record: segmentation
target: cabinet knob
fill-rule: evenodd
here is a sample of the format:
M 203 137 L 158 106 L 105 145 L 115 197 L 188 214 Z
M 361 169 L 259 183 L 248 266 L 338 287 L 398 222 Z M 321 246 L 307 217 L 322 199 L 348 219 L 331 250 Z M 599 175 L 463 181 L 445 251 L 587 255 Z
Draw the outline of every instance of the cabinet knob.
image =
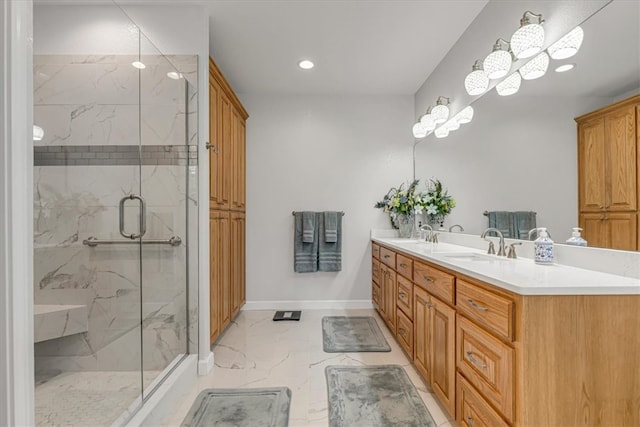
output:
M 217 146 L 214 144 L 209 143 L 211 142 L 206 142 L 205 144 L 205 148 L 208 149 L 212 150 L 215 154 L 218 154 L 219 151 Z

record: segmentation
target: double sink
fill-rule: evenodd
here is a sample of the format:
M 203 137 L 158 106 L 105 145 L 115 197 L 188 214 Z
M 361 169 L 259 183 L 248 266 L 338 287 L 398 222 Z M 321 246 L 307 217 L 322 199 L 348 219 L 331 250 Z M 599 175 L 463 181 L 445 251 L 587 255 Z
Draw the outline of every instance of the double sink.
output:
M 422 253 L 452 261 L 488 263 L 507 263 L 514 260 L 505 257 L 487 254 L 483 253 L 479 250 L 469 251 L 461 251 L 462 246 L 445 243 L 437 243 L 435 244 L 419 240 L 397 239 L 389 239 L 388 241 L 392 243 L 402 244 L 403 246 L 408 247 L 417 252 Z

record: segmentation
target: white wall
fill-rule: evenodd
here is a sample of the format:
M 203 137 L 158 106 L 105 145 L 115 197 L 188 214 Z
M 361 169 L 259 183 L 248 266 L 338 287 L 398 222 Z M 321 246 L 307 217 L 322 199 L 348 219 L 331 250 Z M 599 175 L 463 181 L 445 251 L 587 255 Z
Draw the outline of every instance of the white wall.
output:
M 440 178 L 458 204 L 446 221 L 445 227 L 458 223 L 470 234 L 479 234 L 487 227 L 488 219 L 483 214 L 484 210 L 537 211 L 537 224 L 548 228 L 554 241 L 563 242 L 570 236 L 571 228 L 578 226 L 577 149 L 576 123 L 573 118 L 610 103 L 610 99 L 597 97 L 529 96 L 522 94 L 502 98 L 492 91 L 477 102 L 475 119 L 443 139 L 430 136 L 416 147 L 416 178 Z
M 412 139 L 410 131 L 414 105 L 412 96 L 333 96 L 239 95 L 250 116 L 247 128 L 247 308 L 290 308 L 276 301 L 349 301 L 370 304 L 371 279 L 370 228 L 389 228 L 388 216 L 373 206 L 389 189 L 412 177 Z M 294 273 L 293 268 L 293 210 L 340 210 L 345 212 L 343 219 L 343 267 L 340 273 Z M 314 304 L 293 303 L 290 307 L 307 308 Z

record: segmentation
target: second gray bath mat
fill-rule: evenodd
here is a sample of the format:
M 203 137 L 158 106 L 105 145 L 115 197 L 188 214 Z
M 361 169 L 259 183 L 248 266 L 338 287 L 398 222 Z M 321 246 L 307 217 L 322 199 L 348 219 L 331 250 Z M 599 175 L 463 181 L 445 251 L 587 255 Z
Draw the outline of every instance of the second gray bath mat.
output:
M 329 353 L 352 352 L 388 352 L 392 350 L 383 335 L 375 319 L 369 316 L 327 316 L 322 318 L 323 342 L 324 351 Z

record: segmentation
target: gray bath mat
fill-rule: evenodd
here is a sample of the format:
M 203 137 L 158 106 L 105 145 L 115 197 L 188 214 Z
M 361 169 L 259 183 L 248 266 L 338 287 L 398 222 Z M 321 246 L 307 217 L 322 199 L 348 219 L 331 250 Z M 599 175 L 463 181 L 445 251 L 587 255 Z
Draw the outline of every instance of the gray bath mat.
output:
M 342 366 L 328 366 L 325 370 L 328 389 L 329 427 L 371 426 L 382 427 L 398 426 L 409 427 L 436 427 L 436 424 L 402 367 L 397 365 L 381 365 L 366 367 Z
M 340 352 L 389 352 L 391 350 L 374 318 L 367 316 L 355 316 L 351 317 L 341 316 L 328 316 L 322 318 L 323 340 L 323 347 L 325 352 L 333 353 Z
M 238 427 L 284 427 L 288 426 L 291 392 L 287 387 L 281 388 L 229 389 L 207 389 L 199 394 L 183 422 L 181 427 L 229 426 Z

